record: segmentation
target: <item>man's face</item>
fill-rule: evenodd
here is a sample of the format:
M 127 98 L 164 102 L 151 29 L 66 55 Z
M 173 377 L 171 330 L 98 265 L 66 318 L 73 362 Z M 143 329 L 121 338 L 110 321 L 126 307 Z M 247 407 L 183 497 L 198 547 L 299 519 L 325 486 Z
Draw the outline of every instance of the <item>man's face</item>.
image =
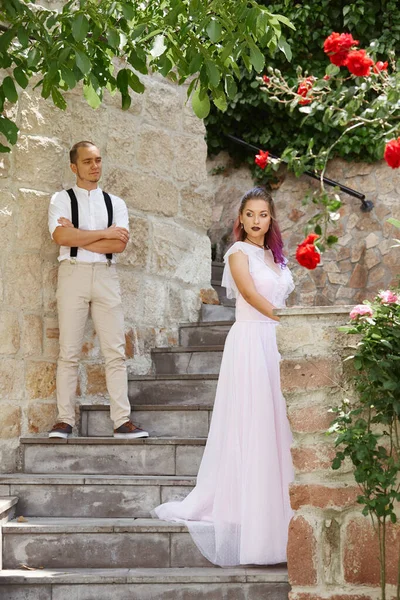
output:
M 77 149 L 77 160 L 76 164 L 71 163 L 71 170 L 76 174 L 78 179 L 85 182 L 97 183 L 101 177 L 102 169 L 102 160 L 99 149 L 95 146 L 91 146 L 87 147 L 81 147 Z

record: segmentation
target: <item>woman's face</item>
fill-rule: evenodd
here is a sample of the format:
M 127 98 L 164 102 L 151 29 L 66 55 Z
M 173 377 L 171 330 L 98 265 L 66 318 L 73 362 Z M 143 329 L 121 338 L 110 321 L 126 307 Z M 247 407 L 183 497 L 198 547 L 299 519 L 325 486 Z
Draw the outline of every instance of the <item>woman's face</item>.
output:
M 260 239 L 262 243 L 265 235 L 270 227 L 271 217 L 269 205 L 267 201 L 262 199 L 250 199 L 246 204 L 240 218 L 241 223 L 243 223 L 244 229 L 248 236 L 252 239 Z

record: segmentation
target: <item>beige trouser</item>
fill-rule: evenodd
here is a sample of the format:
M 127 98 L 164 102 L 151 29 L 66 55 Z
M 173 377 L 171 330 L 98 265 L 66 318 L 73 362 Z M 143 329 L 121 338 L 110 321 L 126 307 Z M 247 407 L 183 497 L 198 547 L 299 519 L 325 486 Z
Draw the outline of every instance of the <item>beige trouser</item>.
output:
M 95 329 L 99 338 L 101 350 L 105 360 L 105 365 L 107 389 L 110 397 L 110 415 L 116 429 L 129 419 L 131 407 L 128 399 L 127 378 L 125 355 L 124 321 L 118 277 L 115 265 L 109 266 L 105 263 L 72 263 L 68 260 L 63 260 L 60 265 L 58 275 L 57 300 L 60 338 L 60 348 L 57 371 L 57 390 L 58 420 L 75 426 L 75 400 L 78 372 L 78 363 L 81 353 L 85 327 L 90 307 Z

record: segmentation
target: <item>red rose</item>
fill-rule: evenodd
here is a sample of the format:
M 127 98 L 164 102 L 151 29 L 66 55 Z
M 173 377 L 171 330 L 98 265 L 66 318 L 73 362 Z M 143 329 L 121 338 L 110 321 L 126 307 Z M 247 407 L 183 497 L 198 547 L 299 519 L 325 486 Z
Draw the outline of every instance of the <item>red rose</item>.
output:
M 309 76 L 300 83 L 297 90 L 297 94 L 303 97 L 303 100 L 300 101 L 299 104 L 302 105 L 310 104 L 312 101 L 312 97 L 308 98 L 307 97 L 308 92 L 312 89 L 315 79 L 313 76 Z
M 255 162 L 261 169 L 265 169 L 266 166 L 268 162 L 269 151 L 265 151 L 259 150 L 259 154 L 255 156 Z
M 311 270 L 315 269 L 320 262 L 320 255 L 315 246 L 314 242 L 319 236 L 316 234 L 310 234 L 298 247 L 296 253 L 296 258 L 300 265 L 305 267 Z
M 373 70 L 375 73 L 379 73 L 381 71 L 386 71 L 388 67 L 388 61 L 383 62 L 381 61 L 377 61 L 374 66 L 373 69 Z
M 345 66 L 349 51 L 352 47 L 358 45 L 359 41 L 354 39 L 351 34 L 339 33 L 334 32 L 324 41 L 324 52 L 329 55 L 330 61 L 337 66 Z
M 392 168 L 400 168 L 400 137 L 396 139 L 394 139 L 387 143 L 384 153 L 384 158 L 389 166 Z
M 326 81 L 329 81 L 330 80 L 330 76 L 328 75 L 324 75 L 323 79 Z
M 267 85 L 269 84 L 270 80 L 270 78 L 268 76 L 264 75 L 263 75 L 262 80 L 263 78 L 263 82 Z
M 374 64 L 372 59 L 366 55 L 366 50 L 357 50 L 349 52 L 347 59 L 346 65 L 349 70 L 353 75 L 360 76 L 369 76 L 371 67 Z

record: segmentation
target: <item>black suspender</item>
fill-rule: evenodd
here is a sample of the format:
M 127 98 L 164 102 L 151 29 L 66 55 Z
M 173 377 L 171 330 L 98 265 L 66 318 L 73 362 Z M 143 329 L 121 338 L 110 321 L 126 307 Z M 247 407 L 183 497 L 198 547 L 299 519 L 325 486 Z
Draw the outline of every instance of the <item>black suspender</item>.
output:
M 67 190 L 71 203 L 71 217 L 72 223 L 75 228 L 79 228 L 79 217 L 78 204 L 76 196 L 72 188 Z M 113 216 L 113 207 L 111 199 L 108 193 L 103 191 L 103 195 L 107 210 L 108 216 L 108 227 L 112 226 Z M 70 258 L 76 258 L 78 249 L 77 247 L 70 247 Z M 108 253 L 106 256 L 107 260 L 112 261 L 112 254 Z

